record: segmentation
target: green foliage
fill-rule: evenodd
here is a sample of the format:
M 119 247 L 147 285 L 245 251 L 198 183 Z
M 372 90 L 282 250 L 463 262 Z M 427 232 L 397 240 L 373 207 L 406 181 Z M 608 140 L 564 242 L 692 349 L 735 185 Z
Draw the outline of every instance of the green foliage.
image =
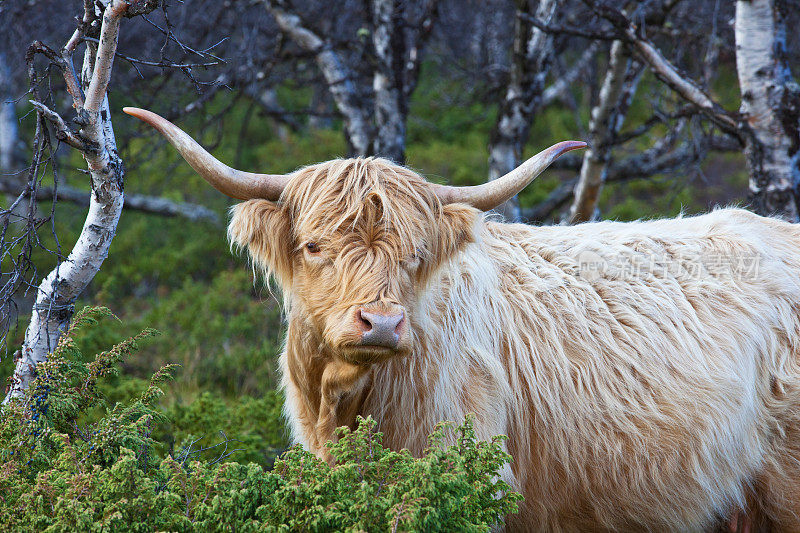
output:
M 140 377 L 146 376 L 149 369 L 168 363 L 179 363 L 183 369 L 180 378 L 181 389 L 188 395 L 197 395 L 199 390 L 212 390 L 230 397 L 243 395 L 263 396 L 276 384 L 275 357 L 279 350 L 282 332 L 280 314 L 276 302 L 255 286 L 251 272 L 243 266 L 233 270 L 223 270 L 204 282 L 187 279 L 170 290 L 166 286 L 153 297 L 146 300 L 135 298 L 124 300 L 128 313 L 125 323 L 80 334 L 79 339 L 87 345 L 87 350 L 93 351 L 109 344 L 116 338 L 131 335 L 147 326 L 169 333 L 152 341 L 136 359 L 129 362 L 129 371 Z
M 103 395 L 101 382 L 119 374 L 119 364 L 137 349 L 139 341 L 155 333 L 149 329 L 86 361 L 75 338 L 79 329 L 97 325 L 99 319 L 111 313 L 99 307 L 80 312 L 48 361 L 39 367 L 37 377 L 23 399 L 4 408 L 0 422 L 0 530 L 11 531 L 331 531 L 486 531 L 508 513 L 515 512 L 520 497 L 498 478 L 498 473 L 511 459 L 502 449 L 502 436 L 487 442 L 477 442 L 471 418 L 454 430 L 451 424 L 441 424 L 431 436 L 428 449 L 421 458 L 383 448 L 373 419 L 359 419 L 356 429 L 340 428 L 337 442 L 329 444 L 333 466 L 295 446 L 278 459 L 272 471 L 253 463 L 222 462 L 226 456 L 218 451 L 213 459 L 187 446 L 163 457 L 155 428 L 199 417 L 198 425 L 220 423 L 227 411 L 217 398 L 204 394 L 192 406 L 168 408 L 172 422 L 156 404 L 162 392 L 159 386 L 170 378 L 172 367 L 164 367 L 153 375 L 142 392 L 112 406 Z M 257 424 L 278 415 L 280 398 L 268 396 L 241 406 L 234 425 Z M 280 442 L 283 436 L 255 432 L 244 437 L 267 445 Z
M 193 446 L 199 446 L 197 456 L 210 460 L 218 456 L 222 450 L 219 445 L 213 447 L 208 443 L 227 437 L 235 440 L 228 443 L 228 453 L 233 453 L 232 457 L 241 462 L 254 462 L 268 466 L 287 445 L 288 437 L 282 416 L 283 398 L 277 390 L 269 390 L 261 399 L 243 395 L 239 400 L 228 400 L 207 391 L 189 403 L 176 402 L 166 409 L 166 422 L 155 431 L 157 438 L 172 447 L 192 451 Z M 209 448 L 204 450 L 203 445 Z

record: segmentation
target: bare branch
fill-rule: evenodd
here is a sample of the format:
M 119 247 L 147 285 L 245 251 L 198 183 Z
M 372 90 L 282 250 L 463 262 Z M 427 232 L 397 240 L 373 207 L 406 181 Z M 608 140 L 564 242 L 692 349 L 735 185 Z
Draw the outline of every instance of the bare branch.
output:
M 614 33 L 595 30 L 586 30 L 575 27 L 571 27 L 550 23 L 541 19 L 536 16 L 529 13 L 519 12 L 517 16 L 526 20 L 535 27 L 544 32 L 550 34 L 556 34 L 573 36 L 591 40 L 608 41 L 618 40 L 618 37 Z
M 584 51 L 580 58 L 566 72 L 559 76 L 555 82 L 544 90 L 541 99 L 541 108 L 547 107 L 557 100 L 563 98 L 564 94 L 569 91 L 574 83 L 584 74 L 589 65 L 593 60 L 599 48 L 599 44 L 593 41 Z
M 219 216 L 213 211 L 204 206 L 196 204 L 175 202 L 162 197 L 133 194 L 126 194 L 124 200 L 124 209 L 169 217 L 181 216 L 192 221 L 206 220 L 218 225 L 220 224 Z M 60 184 L 57 189 L 52 187 L 38 187 L 35 192 L 35 198 L 38 202 L 55 200 L 64 201 L 84 207 L 89 207 L 91 199 L 91 192 Z M 0 193 L 15 195 L 28 194 L 27 190 L 20 191 L 18 185 L 9 180 L 0 180 Z
M 562 183 L 554 190 L 549 195 L 545 200 L 531 207 L 521 209 L 521 220 L 526 223 L 533 224 L 545 222 L 551 215 L 569 201 L 573 196 L 575 185 L 579 179 L 573 178 Z
M 56 138 L 61 141 L 77 149 L 82 152 L 87 152 L 91 150 L 96 150 L 96 147 L 91 147 L 70 128 L 59 114 L 53 111 L 43 104 L 34 100 L 29 100 L 33 107 L 38 111 L 54 126 Z
M 134 65 L 139 65 L 163 68 L 185 69 L 200 68 L 198 67 L 206 68 L 219 65 L 225 62 L 221 59 L 215 59 L 211 61 L 201 62 L 176 63 L 169 61 L 148 61 L 128 56 L 119 52 L 115 52 L 115 56 L 124 60 Z M 88 37 L 84 37 L 83 40 L 90 42 L 99 43 L 98 39 Z
M 90 113 L 98 113 L 106 94 L 118 40 L 118 35 L 121 18 L 129 4 L 136 4 L 137 0 L 129 2 L 125 0 L 115 0 L 105 9 L 101 30 L 101 38 L 97 50 L 93 75 L 85 97 L 84 109 Z
M 698 84 L 682 73 L 670 62 L 664 56 L 650 40 L 640 34 L 638 27 L 622 12 L 602 1 L 582 0 L 589 8 L 612 24 L 621 38 L 630 45 L 658 78 L 687 101 L 696 106 L 720 128 L 727 133 L 737 136 L 741 134 L 738 117 L 726 110 L 706 93 Z
M 682 168 L 686 168 L 703 160 L 708 151 L 731 152 L 741 152 L 741 147 L 738 138 L 728 136 L 708 135 L 693 141 L 688 141 L 674 147 L 680 125 L 650 148 L 636 155 L 611 163 L 608 168 L 605 181 L 610 184 L 650 178 L 657 175 L 673 173 Z M 559 209 L 572 199 L 578 178 L 572 178 L 563 182 L 543 201 L 533 206 L 522 209 L 522 220 L 528 223 L 541 223 L 547 221 Z M 574 163 L 570 163 L 569 168 L 574 167 Z

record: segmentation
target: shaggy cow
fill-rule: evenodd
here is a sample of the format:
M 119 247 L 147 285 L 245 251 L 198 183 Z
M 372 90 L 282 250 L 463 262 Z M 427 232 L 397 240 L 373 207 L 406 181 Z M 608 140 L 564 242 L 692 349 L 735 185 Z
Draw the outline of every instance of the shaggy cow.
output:
M 223 165 L 172 124 L 149 111 L 126 109 L 162 132 L 198 172 L 225 194 L 247 201 L 235 206 L 228 233 L 233 243 L 248 249 L 254 263 L 276 278 L 284 294 L 288 331 L 281 364 L 288 416 L 296 439 L 321 456 L 335 426 L 352 425 L 357 414 L 374 416 L 389 446 L 420 454 L 435 423 L 474 413 L 481 438 L 504 433 L 513 462 L 501 475 L 526 497 L 519 514 L 509 518 L 508 528 L 519 530 L 612 530 L 695 531 L 710 528 L 741 507 L 769 518 L 774 529 L 800 531 L 800 241 L 798 227 L 737 209 L 723 209 L 698 217 L 627 223 L 603 222 L 570 227 L 537 227 L 493 222 L 481 214 L 517 192 L 558 155 L 583 143 L 559 143 L 499 180 L 477 187 L 455 188 L 432 184 L 408 169 L 377 158 L 335 160 L 304 168 L 286 176 L 242 173 Z

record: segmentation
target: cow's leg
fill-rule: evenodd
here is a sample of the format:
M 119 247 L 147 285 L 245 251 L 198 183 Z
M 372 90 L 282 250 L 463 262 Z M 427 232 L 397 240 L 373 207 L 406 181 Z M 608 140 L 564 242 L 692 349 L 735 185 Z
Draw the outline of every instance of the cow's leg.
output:
M 324 443 L 333 439 L 337 425 L 337 419 L 336 412 L 341 396 L 350 390 L 353 386 L 368 370 L 368 366 L 355 365 L 339 360 L 334 360 L 326 366 L 321 379 L 321 394 L 319 414 L 315 430 L 316 442 L 316 454 L 331 463 L 331 457 Z

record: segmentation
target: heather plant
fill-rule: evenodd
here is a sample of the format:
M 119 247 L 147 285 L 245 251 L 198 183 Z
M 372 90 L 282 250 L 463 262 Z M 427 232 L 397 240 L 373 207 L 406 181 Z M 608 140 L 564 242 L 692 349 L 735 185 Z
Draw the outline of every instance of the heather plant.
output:
M 511 458 L 502 450 L 502 436 L 487 442 L 477 441 L 471 418 L 455 429 L 453 424 L 440 424 L 430 437 L 428 449 L 421 458 L 384 448 L 372 418 L 359 419 L 355 429 L 339 428 L 337 442 L 329 443 L 332 465 L 295 446 L 278 458 L 270 471 L 255 463 L 226 462 L 235 439 L 223 442 L 214 457 L 192 446 L 197 440 L 187 436 L 187 445 L 171 450 L 158 442 L 156 427 L 171 423 L 158 404 L 162 384 L 170 378 L 171 366 L 157 371 L 142 392 L 112 405 L 103 397 L 101 381 L 119 372 L 119 363 L 136 349 L 141 340 L 155 333 L 149 329 L 100 353 L 87 362 L 74 339 L 77 329 L 97 325 L 99 319 L 110 314 L 107 310 L 95 308 L 81 311 L 48 360 L 37 369 L 37 377 L 23 399 L 5 407 L 0 422 L 0 531 L 486 531 L 517 507 L 518 496 L 497 475 Z M 198 410 L 215 408 L 211 397 L 200 397 Z M 265 435 L 265 448 L 280 437 Z M 191 407 L 180 416 L 194 416 Z M 259 424 L 259 413 L 253 413 L 253 423 Z

